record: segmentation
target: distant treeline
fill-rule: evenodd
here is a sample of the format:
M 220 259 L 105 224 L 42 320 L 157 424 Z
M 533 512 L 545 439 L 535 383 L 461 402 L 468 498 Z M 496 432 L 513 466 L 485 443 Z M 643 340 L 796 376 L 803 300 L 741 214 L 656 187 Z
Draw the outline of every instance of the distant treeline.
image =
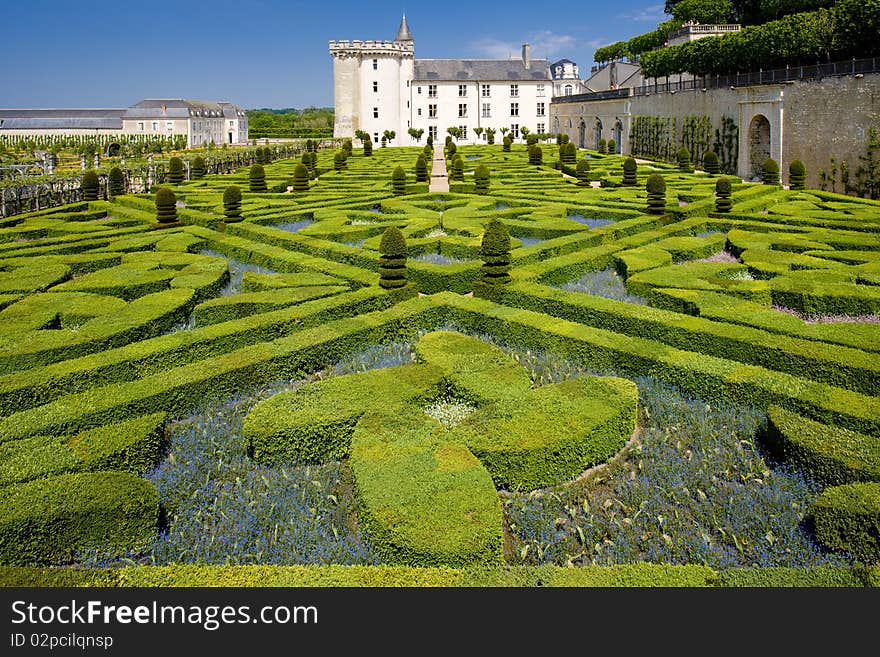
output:
M 265 108 L 248 110 L 249 136 L 254 139 L 291 137 L 302 138 L 319 138 L 332 137 L 333 132 L 334 114 L 333 108 L 318 108 L 311 107 L 304 109 L 287 108 L 283 109 L 275 109 Z

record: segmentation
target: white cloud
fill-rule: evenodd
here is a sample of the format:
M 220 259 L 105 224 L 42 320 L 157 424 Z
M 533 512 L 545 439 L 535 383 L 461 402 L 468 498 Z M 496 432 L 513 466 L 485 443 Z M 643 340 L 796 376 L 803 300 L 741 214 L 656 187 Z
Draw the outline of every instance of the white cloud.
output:
M 645 7 L 634 12 L 622 15 L 622 19 L 634 22 L 651 22 L 658 23 L 668 18 L 664 13 L 664 4 L 657 4 Z
M 531 44 L 533 58 L 553 57 L 561 53 L 569 52 L 578 45 L 577 39 L 571 35 L 560 35 L 546 29 L 529 34 L 523 41 L 508 41 L 492 38 L 483 38 L 470 44 L 470 50 L 482 56 L 493 59 L 517 58 L 520 56 L 523 43 Z

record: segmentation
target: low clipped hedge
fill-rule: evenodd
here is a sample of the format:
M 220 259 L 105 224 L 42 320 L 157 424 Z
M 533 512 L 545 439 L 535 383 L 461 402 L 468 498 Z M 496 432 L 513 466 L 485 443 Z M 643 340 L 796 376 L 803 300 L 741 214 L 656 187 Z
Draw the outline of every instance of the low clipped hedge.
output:
M 809 514 L 814 524 L 816 537 L 829 548 L 849 552 L 859 558 L 872 562 L 880 561 L 880 483 L 873 482 L 865 483 L 860 482 L 831 487 L 824 490 L 811 507 Z
M 63 561 L 71 557 L 76 550 L 97 547 L 104 549 L 133 547 L 145 543 L 155 535 L 159 519 L 159 495 L 151 483 L 131 473 L 109 472 L 67 474 L 5 487 L 0 498 L 0 564 L 22 564 Z
M 234 320 L 272 311 L 311 300 L 321 298 L 348 291 L 348 286 L 305 286 L 303 287 L 281 288 L 270 291 L 254 292 L 245 292 L 230 296 L 210 299 L 196 306 L 193 312 L 195 327 Z

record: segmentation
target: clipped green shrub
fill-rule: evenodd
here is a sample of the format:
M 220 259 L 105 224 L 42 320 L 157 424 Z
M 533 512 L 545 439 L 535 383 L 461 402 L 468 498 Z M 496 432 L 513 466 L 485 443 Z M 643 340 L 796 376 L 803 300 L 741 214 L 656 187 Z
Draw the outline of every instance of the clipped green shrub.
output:
M 427 182 L 428 180 L 427 160 L 424 154 L 419 154 L 416 161 L 415 169 L 416 181 L 419 182 Z
M 179 185 L 185 181 L 185 168 L 183 160 L 178 157 L 173 157 L 169 160 L 168 171 L 168 181 L 173 185 Z
M 488 167 L 485 165 L 481 164 L 476 167 L 474 174 L 475 186 L 475 193 L 482 195 L 488 194 L 490 183 L 490 173 Z
M 725 213 L 729 213 L 732 206 L 731 196 L 732 192 L 732 188 L 730 180 L 726 178 L 721 178 L 716 182 L 715 189 L 716 198 L 715 205 L 716 212 Z
M 171 223 L 177 221 L 176 196 L 172 190 L 168 188 L 160 188 L 155 195 L 155 206 L 157 219 L 159 223 Z
M 242 194 L 241 190 L 238 186 L 232 185 L 224 189 L 223 199 L 224 213 L 226 222 L 236 222 L 241 220 L 241 208 Z
M 206 174 L 206 164 L 204 158 L 201 156 L 197 156 L 192 160 L 191 167 L 191 176 L 193 180 L 203 179 Z
M 859 558 L 873 562 L 880 560 L 880 483 L 854 483 L 828 488 L 822 492 L 810 509 L 810 515 L 814 523 L 816 536 L 823 544 L 832 549 L 847 551 Z
M 569 138 L 568 134 L 564 133 L 558 133 L 556 138 L 558 147 L 559 146 L 565 145 L 569 143 Z
M 502 152 L 510 152 L 511 150 L 512 139 L 509 135 L 505 135 L 502 144 Z
M 487 298 L 494 298 L 500 291 L 500 287 L 510 282 L 510 237 L 507 227 L 501 222 L 496 219 L 492 219 L 486 224 L 481 242 L 480 255 L 483 261 L 480 278 L 474 285 L 475 295 Z
M 406 286 L 406 271 L 407 249 L 404 234 L 395 226 L 391 226 L 385 230 L 380 241 L 379 284 L 383 289 L 397 289 Z
M 762 183 L 768 185 L 779 185 L 779 165 L 773 158 L 767 158 L 763 164 L 762 169 Z
M 577 158 L 577 148 L 574 143 L 567 141 L 560 147 L 560 158 L 564 165 L 575 165 Z
M 297 193 L 308 192 L 309 190 L 309 171 L 305 164 L 300 163 L 294 168 L 293 181 L 292 188 L 293 186 L 293 192 Z
M 266 192 L 268 188 L 266 183 L 265 168 L 260 164 L 255 164 L 251 166 L 249 174 L 249 188 L 251 192 Z
M 600 139 L 598 143 L 598 147 L 597 150 L 599 154 L 607 154 L 608 150 L 607 145 L 607 141 L 604 139 Z
M 363 143 L 363 155 L 366 157 L 370 157 L 373 153 L 373 147 L 372 140 L 368 135 L 366 139 Z
M 590 180 L 590 165 L 588 159 L 582 158 L 577 161 L 576 170 L 576 176 L 578 181 L 577 185 L 582 187 L 589 186 Z
M 337 171 L 343 171 L 346 167 L 346 157 L 344 151 L 339 151 L 334 154 L 334 169 Z
M 806 181 L 806 169 L 804 163 L 798 159 L 791 162 L 789 169 L 789 186 L 791 190 L 804 190 Z
M 447 137 L 447 142 L 445 146 L 446 156 L 450 159 L 454 159 L 457 152 L 457 148 L 456 144 L 452 141 L 451 137 Z
M 353 150 L 353 144 L 351 139 L 349 137 L 343 141 L 342 148 L 346 155 L 346 157 L 351 157 Z
M 452 159 L 450 175 L 450 179 L 460 182 L 464 180 L 464 166 L 462 158 L 460 154 L 456 154 Z
M 635 158 L 629 157 L 623 162 L 623 177 L 622 184 L 625 186 L 637 186 L 637 164 Z
M 616 143 L 613 139 L 609 139 L 607 143 L 607 153 L 612 154 L 616 154 Z
M 426 160 L 430 158 L 433 158 L 433 149 L 431 145 L 426 143 L 426 144 L 423 148 L 423 154 Z
M 647 213 L 657 215 L 665 213 L 665 203 L 666 183 L 661 174 L 650 174 L 646 182 L 647 200 Z
M 539 166 L 543 164 L 543 152 L 540 146 L 536 144 L 528 146 L 528 154 L 529 164 L 532 165 Z
M 124 195 L 125 193 L 125 185 L 124 174 L 120 168 L 115 166 L 109 171 L 108 180 L 109 193 L 112 197 Z
M 92 170 L 87 170 L 82 177 L 81 186 L 83 198 L 84 201 L 97 201 L 99 196 L 99 181 L 97 173 Z
M 691 153 L 684 145 L 678 150 L 677 156 L 679 171 L 686 173 L 693 173 L 694 169 L 691 160 Z
M 406 175 L 402 166 L 398 166 L 393 170 L 391 178 L 393 193 L 396 195 L 402 195 L 406 193 Z
M 718 156 L 714 150 L 709 150 L 704 154 L 703 161 L 703 170 L 710 175 L 718 175 L 720 172 L 720 162 Z

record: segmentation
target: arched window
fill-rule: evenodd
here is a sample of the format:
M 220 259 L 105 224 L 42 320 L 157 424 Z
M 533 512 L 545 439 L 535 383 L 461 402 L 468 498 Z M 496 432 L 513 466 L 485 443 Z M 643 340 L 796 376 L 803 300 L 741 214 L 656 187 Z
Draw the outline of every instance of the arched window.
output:
M 565 85 L 564 91 L 566 96 L 571 96 L 573 91 L 573 89 L 572 85 L 568 84 L 569 85 Z

